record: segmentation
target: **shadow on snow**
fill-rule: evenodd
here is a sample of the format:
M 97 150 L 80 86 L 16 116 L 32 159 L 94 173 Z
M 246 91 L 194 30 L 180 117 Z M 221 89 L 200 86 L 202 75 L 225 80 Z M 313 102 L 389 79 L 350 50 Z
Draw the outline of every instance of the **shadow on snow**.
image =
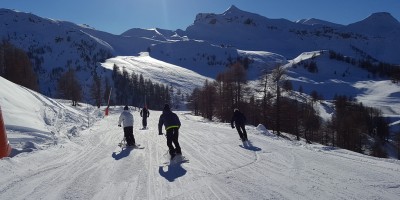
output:
M 174 182 L 175 180 L 176 179 L 185 175 L 187 171 L 183 168 L 182 167 L 180 163 L 178 164 L 171 164 L 167 166 L 167 171 L 164 171 L 164 167 L 162 166 L 159 167 L 159 174 L 170 182 Z
M 129 156 L 130 152 L 134 149 L 130 148 L 121 148 L 123 149 L 119 152 L 114 152 L 113 151 L 112 156 L 115 160 L 119 160 L 125 157 Z
M 258 147 L 254 146 L 253 145 L 250 141 L 246 141 L 248 142 L 243 142 L 243 144 L 238 146 L 241 146 L 239 147 L 252 151 L 261 151 L 262 149 Z

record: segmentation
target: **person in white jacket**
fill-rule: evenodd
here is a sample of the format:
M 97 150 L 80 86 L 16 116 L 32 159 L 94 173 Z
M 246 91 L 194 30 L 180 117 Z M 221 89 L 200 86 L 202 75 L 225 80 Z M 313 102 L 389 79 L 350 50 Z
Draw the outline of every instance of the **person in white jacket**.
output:
M 129 108 L 128 106 L 125 106 L 124 109 L 119 118 L 118 126 L 121 127 L 121 123 L 122 123 L 124 131 L 124 136 L 126 140 L 127 144 L 127 146 L 135 146 L 135 139 L 133 133 L 133 129 L 134 119 L 132 114 L 130 113 Z

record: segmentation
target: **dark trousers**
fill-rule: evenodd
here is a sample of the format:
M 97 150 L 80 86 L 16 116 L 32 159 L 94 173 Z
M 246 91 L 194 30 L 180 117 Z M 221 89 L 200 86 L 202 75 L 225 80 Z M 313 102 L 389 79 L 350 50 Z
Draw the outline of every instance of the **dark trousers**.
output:
M 245 125 L 244 124 L 242 125 L 236 125 L 236 128 L 241 139 L 243 140 L 247 140 L 247 133 L 245 129 Z
M 146 127 L 147 127 L 147 117 L 143 117 L 142 122 L 143 128 Z
M 167 147 L 168 145 L 170 155 L 177 153 L 181 154 L 181 149 L 178 141 L 179 133 L 179 129 L 177 128 L 171 128 L 166 131 L 167 143 Z M 172 144 L 172 142 L 175 146 L 175 149 L 174 146 Z
M 128 146 L 135 145 L 135 139 L 133 133 L 133 126 L 128 126 L 130 127 L 124 127 L 124 135 Z

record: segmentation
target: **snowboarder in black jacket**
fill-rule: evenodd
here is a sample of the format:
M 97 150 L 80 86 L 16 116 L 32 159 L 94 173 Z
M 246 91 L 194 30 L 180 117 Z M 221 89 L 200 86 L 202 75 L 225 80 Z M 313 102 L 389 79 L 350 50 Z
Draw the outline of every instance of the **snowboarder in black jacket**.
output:
M 240 112 L 238 108 L 234 109 L 234 113 L 231 121 L 231 125 L 232 129 L 236 127 L 237 130 L 241 140 L 244 142 L 244 141 L 248 141 L 247 137 L 247 133 L 245 129 L 246 118 L 243 113 Z M 235 126 L 234 124 L 235 122 Z
M 176 114 L 172 112 L 169 105 L 165 104 L 163 111 L 164 112 L 160 115 L 158 127 L 159 129 L 159 135 L 163 135 L 162 130 L 162 126 L 164 125 L 165 126 L 167 141 L 167 145 L 169 149 L 169 152 L 171 156 L 171 160 L 177 154 L 181 155 L 181 148 L 178 141 L 179 131 L 179 129 L 181 125 L 179 118 Z M 174 143 L 175 147 L 171 144 Z
M 149 112 L 147 108 L 147 106 L 144 106 L 140 113 L 140 115 L 142 118 L 142 123 L 143 129 L 146 129 L 147 127 L 147 118 L 148 118 L 150 113 Z

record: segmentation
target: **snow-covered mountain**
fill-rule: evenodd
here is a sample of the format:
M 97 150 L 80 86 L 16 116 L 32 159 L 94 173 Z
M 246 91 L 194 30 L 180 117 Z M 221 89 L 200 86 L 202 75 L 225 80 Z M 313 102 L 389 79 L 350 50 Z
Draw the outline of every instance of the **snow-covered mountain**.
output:
M 82 83 L 86 85 L 90 83 L 92 74 L 100 65 L 99 63 L 104 61 L 109 58 L 119 55 L 134 55 L 144 50 L 154 42 L 153 40 L 141 37 L 132 37 L 115 35 L 93 29 L 86 25 L 78 25 L 68 22 L 43 18 L 37 16 L 32 14 L 14 11 L 6 9 L 0 9 L 0 38 L 8 41 L 14 45 L 26 51 L 31 60 L 36 72 L 39 76 L 40 92 L 52 96 L 57 96 L 54 94 L 56 82 L 62 73 L 69 68 L 76 69 Z
M 345 95 L 353 98 L 367 106 L 381 109 L 385 116 L 394 118 L 391 120 L 399 120 L 400 114 L 400 98 L 398 98 L 400 93 L 400 87 L 395 83 L 390 80 L 382 78 L 373 78 L 373 74 L 359 67 L 347 62 L 331 59 L 328 52 L 315 51 L 317 52 L 305 52 L 289 62 L 286 66 L 289 78 L 293 84 L 294 89 L 298 90 L 301 86 L 306 94 L 310 94 L 313 90 L 322 95 L 323 99 L 332 100 L 335 95 Z M 304 63 L 309 63 L 311 62 L 318 63 L 318 72 L 311 72 L 306 68 L 304 67 Z M 321 110 L 323 114 L 326 111 Z
M 350 24 L 344 29 L 351 32 L 353 32 L 368 35 L 374 37 L 383 37 L 381 38 L 393 36 L 397 34 L 399 34 L 400 29 L 400 25 L 399 21 L 394 18 L 390 13 L 382 12 L 380 13 L 375 13 L 371 15 L 365 19 L 361 21 Z
M 400 63 L 400 58 L 395 53 L 399 45 L 399 34 L 395 34 L 400 30 L 399 27 L 400 23 L 388 13 L 377 13 L 359 22 L 345 26 L 330 25 L 326 23 L 322 26 L 312 26 L 305 24 L 297 23 L 282 19 L 271 19 L 255 14 L 243 11 L 232 5 L 228 10 L 221 14 L 208 14 L 206 13 L 198 14 L 194 23 L 187 28 L 185 32 L 189 38 L 193 38 L 205 40 L 217 44 L 223 44 L 240 49 L 275 52 L 289 58 L 293 58 L 304 52 L 319 50 L 332 50 L 340 52 L 348 56 L 357 57 L 358 52 L 354 51 L 353 45 L 362 50 L 368 54 L 379 60 L 390 63 Z M 380 32 L 383 37 L 378 38 L 370 33 Z
M 54 83 L 59 75 L 69 67 L 78 69 L 82 81 L 87 85 L 94 70 L 98 70 L 99 62 L 103 62 L 108 58 L 119 56 L 137 56 L 141 52 L 147 51 L 151 57 L 160 60 L 195 71 L 201 75 L 213 78 L 233 60 L 242 58 L 246 56 L 252 58 L 252 54 L 243 55 L 243 52 L 267 52 L 256 54 L 256 58 L 250 66 L 250 79 L 257 79 L 260 71 L 267 66 L 274 66 L 267 62 L 281 56 L 278 62 L 288 59 L 292 59 L 305 52 L 324 50 L 333 50 L 344 55 L 360 59 L 367 55 L 379 61 L 396 64 L 400 63 L 400 57 L 396 54 L 400 45 L 400 23 L 388 13 L 375 13 L 363 20 L 346 26 L 315 19 L 298 22 L 293 22 L 283 19 L 272 19 L 256 14 L 241 10 L 234 5 L 221 14 L 207 13 L 201 13 L 196 16 L 193 24 L 188 26 L 185 30 L 144 29 L 136 28 L 131 29 L 118 36 L 94 29 L 86 25 L 78 25 L 68 22 L 42 18 L 31 14 L 4 9 L 0 9 L 0 36 L 28 52 L 40 77 L 41 92 L 54 97 Z M 261 54 L 268 56 L 264 59 L 259 60 Z M 309 24 L 318 24 L 313 27 Z M 270 58 L 271 53 L 275 54 Z

